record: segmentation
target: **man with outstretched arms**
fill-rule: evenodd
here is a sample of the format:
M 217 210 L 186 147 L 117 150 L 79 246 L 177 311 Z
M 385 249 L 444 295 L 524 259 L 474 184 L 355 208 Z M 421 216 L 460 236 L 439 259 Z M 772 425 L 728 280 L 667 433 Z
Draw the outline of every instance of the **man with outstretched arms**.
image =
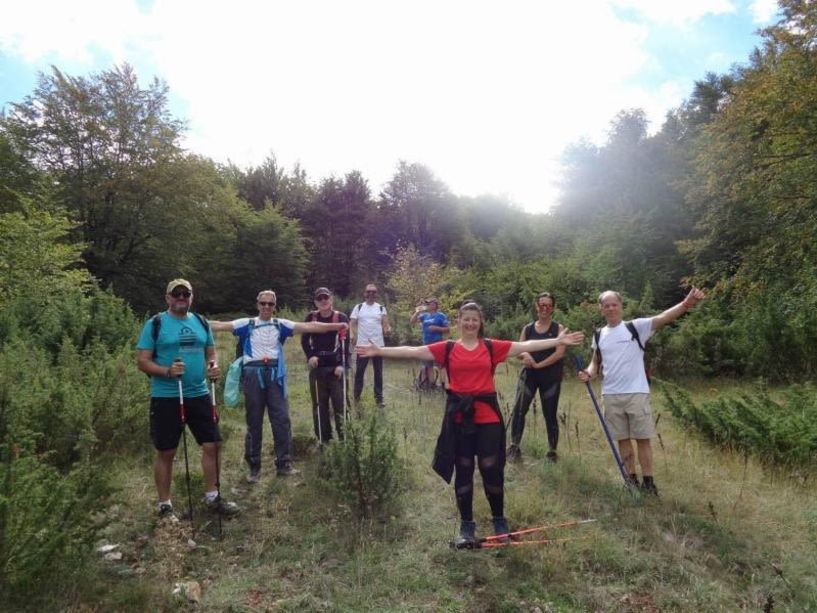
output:
M 286 339 L 297 333 L 309 332 L 316 333 L 339 330 L 348 324 L 301 323 L 272 317 L 278 300 L 273 290 L 262 290 L 257 297 L 258 317 L 242 318 L 231 321 L 209 321 L 215 331 L 231 331 L 238 338 L 243 351 L 242 384 L 245 400 L 247 431 L 245 437 L 245 460 L 249 467 L 248 482 L 253 483 L 258 482 L 261 466 L 261 453 L 264 409 L 268 413 L 274 441 L 277 475 L 290 476 L 298 472 L 292 465 L 292 437 L 286 380 L 287 369 L 283 345 Z
M 234 503 L 223 500 L 218 494 L 217 457 L 222 439 L 218 427 L 218 417 L 214 411 L 206 380 L 218 378 L 219 370 L 213 335 L 205 320 L 190 310 L 193 300 L 192 284 L 183 279 L 175 279 L 167 285 L 165 298 L 168 309 L 148 320 L 143 328 L 137 344 L 137 364 L 139 369 L 151 377 L 150 426 L 151 437 L 157 452 L 154 464 L 154 477 L 159 499 L 159 517 L 173 517 L 173 508 L 170 495 L 174 457 L 186 423 L 202 450 L 201 464 L 205 483 L 205 501 L 209 510 L 227 515 L 236 514 L 239 509 Z M 184 417 L 180 409 L 179 379 L 182 385 Z
M 391 330 L 385 307 L 376 301 L 378 290 L 374 284 L 368 284 L 364 291 L 364 302 L 355 306 L 350 315 L 352 341 L 357 346 L 365 346 L 372 344 L 381 347 L 385 345 L 384 336 L 390 334 Z M 380 409 L 384 407 L 382 371 L 383 362 L 380 356 L 370 357 L 362 357 L 358 355 L 356 359 L 354 390 L 354 402 L 359 402 L 363 387 L 365 370 L 371 359 L 374 371 L 374 393 L 376 402 Z
M 443 340 L 443 335 L 448 333 L 450 324 L 446 315 L 438 310 L 440 302 L 435 298 L 428 298 L 420 305 L 416 307 L 410 319 L 410 325 L 421 324 L 422 332 L 422 344 L 426 345 Z M 433 377 L 434 361 L 423 361 L 418 381 L 420 389 L 432 387 L 436 382 Z
M 641 491 L 657 496 L 657 489 L 653 480 L 651 438 L 656 434 L 649 401 L 649 384 L 645 371 L 643 347 L 655 331 L 676 320 L 705 298 L 704 292 L 697 288 L 692 288 L 682 302 L 651 318 L 640 318 L 627 322 L 623 321 L 623 305 L 621 295 L 614 291 L 606 291 L 599 295 L 599 303 L 606 325 L 595 333 L 593 344 L 594 355 L 588 367 L 577 374 L 583 383 L 592 380 L 600 371 L 603 375 L 602 392 L 605 418 L 613 438 L 618 441 L 621 458 L 633 484 L 638 485 L 632 440 L 635 439 L 638 450 L 638 460 L 642 470 Z
M 331 331 L 319 334 L 309 333 L 301 335 L 301 345 L 306 356 L 309 369 L 310 394 L 313 402 L 313 418 L 315 435 L 321 443 L 332 439 L 332 428 L 329 407 L 330 401 L 334 412 L 335 430 L 339 440 L 343 440 L 344 398 L 343 372 L 344 364 L 349 365 L 349 344 L 345 338 L 342 342 L 338 332 Z M 320 287 L 312 294 L 316 309 L 307 314 L 305 321 L 327 323 L 349 322 L 346 314 L 334 310 L 331 290 L 325 287 Z M 345 361 L 343 355 L 346 351 Z

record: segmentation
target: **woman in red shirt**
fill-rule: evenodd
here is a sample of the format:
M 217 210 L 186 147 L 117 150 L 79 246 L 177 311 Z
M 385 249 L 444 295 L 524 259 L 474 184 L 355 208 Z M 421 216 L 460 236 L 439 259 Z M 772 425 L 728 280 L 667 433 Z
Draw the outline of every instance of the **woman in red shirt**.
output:
M 433 361 L 447 370 L 449 384 L 447 392 L 446 410 L 434 457 L 433 467 L 448 483 L 456 472 L 454 484 L 457 503 L 461 518 L 459 547 L 474 542 L 476 525 L 473 519 L 473 481 L 475 457 L 482 477 L 484 491 L 492 512 L 494 534 L 507 534 L 509 530 L 504 514 L 505 429 L 497 401 L 494 379 L 496 365 L 521 353 L 545 350 L 561 345 L 579 345 L 585 337 L 582 332 L 569 333 L 565 331 L 556 338 L 515 342 L 484 338 L 484 319 L 480 306 L 470 301 L 459 309 L 460 340 L 443 341 L 424 346 L 379 347 L 372 345 L 355 347 L 356 353 L 364 357 L 380 356 L 418 360 Z

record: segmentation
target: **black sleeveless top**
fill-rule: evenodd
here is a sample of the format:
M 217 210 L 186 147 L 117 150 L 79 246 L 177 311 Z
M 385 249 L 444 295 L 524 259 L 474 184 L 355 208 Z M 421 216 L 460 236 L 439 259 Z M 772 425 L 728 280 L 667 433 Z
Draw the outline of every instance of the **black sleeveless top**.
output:
M 536 329 L 535 322 L 528 324 L 525 328 L 524 340 L 529 340 L 550 339 L 557 338 L 559 334 L 559 325 L 553 320 L 550 326 L 544 333 L 539 333 Z M 555 377 L 562 377 L 563 360 L 559 361 L 543 369 L 529 369 L 535 372 L 545 374 Z M 531 352 L 531 355 L 536 362 L 544 360 L 555 352 L 556 348 L 539 351 Z

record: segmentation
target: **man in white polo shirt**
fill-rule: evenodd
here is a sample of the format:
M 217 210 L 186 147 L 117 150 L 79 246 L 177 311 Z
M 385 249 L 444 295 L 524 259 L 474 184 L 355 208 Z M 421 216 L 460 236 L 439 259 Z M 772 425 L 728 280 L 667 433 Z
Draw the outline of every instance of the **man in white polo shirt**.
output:
M 258 317 L 237 319 L 230 321 L 209 321 L 210 326 L 217 331 L 230 331 L 239 338 L 243 353 L 242 376 L 242 387 L 245 397 L 245 413 L 247 428 L 245 439 L 245 460 L 249 466 L 248 483 L 256 483 L 260 477 L 263 422 L 265 407 L 269 417 L 273 436 L 276 459 L 275 463 L 278 476 L 291 476 L 298 472 L 292 465 L 292 437 L 286 377 L 287 371 L 283 346 L 286 339 L 297 333 L 309 333 L 318 334 L 347 328 L 347 323 L 294 322 L 290 320 L 272 317 L 277 305 L 276 293 L 271 290 L 263 290 L 257 295 Z
M 642 470 L 641 491 L 657 496 L 657 489 L 653 480 L 651 438 L 656 434 L 649 401 L 649 387 L 644 364 L 644 346 L 653 333 L 686 313 L 705 297 L 704 292 L 693 287 L 684 300 L 678 304 L 651 318 L 638 318 L 628 322 L 623 321 L 623 306 L 621 294 L 614 291 L 605 291 L 599 297 L 600 308 L 607 324 L 594 335 L 593 345 L 594 355 L 588 368 L 577 373 L 583 383 L 592 380 L 601 371 L 603 375 L 602 393 L 604 408 L 604 415 L 612 437 L 618 442 L 621 457 L 632 483 L 638 485 L 632 440 L 636 440 L 638 451 L 638 460 Z
M 385 344 L 384 335 L 388 335 L 391 331 L 385 307 L 376 302 L 377 290 L 375 284 L 368 284 L 364 291 L 364 302 L 355 306 L 350 315 L 351 334 L 352 342 L 357 346 L 363 346 L 371 344 L 381 347 Z M 353 396 L 355 403 L 359 402 L 362 391 L 365 371 L 370 359 L 372 360 L 374 372 L 374 393 L 376 402 L 379 408 L 384 408 L 382 369 L 382 357 L 378 356 L 369 358 L 357 356 Z

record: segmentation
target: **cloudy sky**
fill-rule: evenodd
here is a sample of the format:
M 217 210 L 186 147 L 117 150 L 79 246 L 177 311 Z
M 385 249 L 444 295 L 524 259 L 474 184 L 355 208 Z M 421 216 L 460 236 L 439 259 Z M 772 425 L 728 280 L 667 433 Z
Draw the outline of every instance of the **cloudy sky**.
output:
M 567 145 L 584 137 L 602 143 L 611 119 L 622 109 L 641 107 L 649 114 L 652 129 L 658 129 L 667 110 L 679 106 L 706 71 L 725 72 L 735 63 L 744 63 L 759 40 L 756 31 L 776 20 L 776 3 L 771 0 L 586 0 L 578 2 L 451 0 L 399 2 L 387 0 L 221 0 L 5 0 L 0 23 L 0 108 L 32 92 L 38 73 L 54 65 L 71 75 L 86 75 L 125 61 L 133 65 L 145 84 L 155 75 L 169 83 L 174 115 L 188 120 L 187 148 L 217 160 L 257 166 L 271 152 L 287 169 L 298 161 L 313 180 L 360 169 L 376 194 L 393 173 L 399 160 L 424 163 L 458 195 L 504 194 L 529 211 L 546 211 L 558 198 L 559 155 Z

